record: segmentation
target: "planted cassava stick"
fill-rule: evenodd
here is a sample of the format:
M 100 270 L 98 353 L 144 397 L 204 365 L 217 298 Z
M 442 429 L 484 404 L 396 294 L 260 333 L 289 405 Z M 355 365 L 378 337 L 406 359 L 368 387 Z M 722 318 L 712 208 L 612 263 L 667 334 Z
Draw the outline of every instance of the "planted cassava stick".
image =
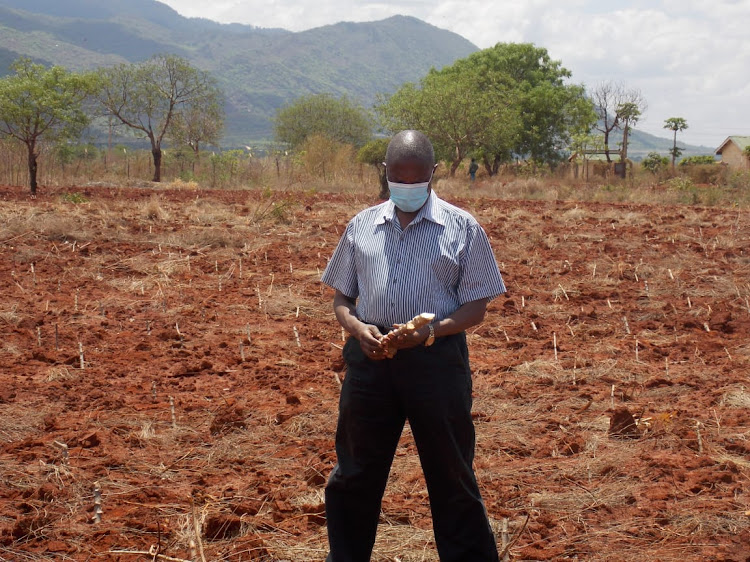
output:
M 173 429 L 177 429 L 176 415 L 175 410 L 175 404 L 174 399 L 171 395 L 169 398 L 171 416 L 172 424 Z
M 558 356 L 557 339 L 556 334 L 557 333 L 553 332 L 553 338 L 554 356 L 556 361 L 558 360 Z
M 69 449 L 67 444 L 56 440 L 52 442 L 56 447 L 60 448 L 62 453 L 63 459 L 63 464 L 68 465 L 69 463 Z
M 100 523 L 102 518 L 103 511 L 102 506 L 102 501 L 101 488 L 98 481 L 94 483 L 94 512 L 93 519 L 94 523 Z
M 430 313 L 421 313 L 413 318 L 413 319 L 399 326 L 382 337 L 380 341 L 384 348 L 387 357 L 392 358 L 395 354 L 397 350 L 388 345 L 399 336 L 411 334 L 423 326 L 427 325 L 434 320 L 436 314 Z
M 38 348 L 39 346 L 40 348 L 42 344 L 41 337 L 41 329 L 38 325 L 36 329 L 37 335 Z
M 298 348 L 301 347 L 300 339 L 298 331 L 296 326 L 293 326 L 293 330 L 296 342 L 296 344 Z
M 82 344 L 81 342 L 78 343 L 79 349 L 79 353 L 80 367 L 83 371 L 84 367 L 85 369 L 84 356 Z

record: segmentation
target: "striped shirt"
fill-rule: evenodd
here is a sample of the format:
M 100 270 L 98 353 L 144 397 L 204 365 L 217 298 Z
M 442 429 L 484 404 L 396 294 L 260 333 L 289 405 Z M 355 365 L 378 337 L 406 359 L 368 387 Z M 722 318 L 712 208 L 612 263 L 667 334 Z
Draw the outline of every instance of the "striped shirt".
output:
M 349 223 L 322 277 L 322 282 L 357 300 L 356 311 L 359 318 L 366 323 L 381 326 L 403 323 L 423 312 L 434 312 L 438 320 L 449 316 L 463 304 L 480 299 L 492 299 L 506 290 L 486 234 L 476 220 L 468 213 L 442 200 L 432 190 L 427 202 L 408 226 L 402 230 L 394 204 L 390 200 L 360 212 Z

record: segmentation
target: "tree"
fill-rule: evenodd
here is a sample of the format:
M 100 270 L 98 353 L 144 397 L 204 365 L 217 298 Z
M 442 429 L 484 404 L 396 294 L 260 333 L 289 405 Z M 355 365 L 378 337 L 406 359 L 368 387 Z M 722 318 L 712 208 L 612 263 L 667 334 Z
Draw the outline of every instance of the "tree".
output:
M 102 83 L 100 101 L 108 113 L 125 125 L 149 139 L 154 163 L 154 182 L 161 181 L 162 141 L 176 123 L 184 122 L 191 113 L 212 112 L 221 96 L 214 79 L 210 75 L 191 66 L 186 60 L 174 55 L 158 55 L 140 64 L 124 64 L 99 70 Z
M 627 152 L 630 128 L 636 124 L 641 115 L 641 111 L 638 105 L 633 102 L 625 102 L 616 109 L 620 119 L 623 132 L 621 155 L 621 162 L 625 162 L 627 158 Z
M 393 133 L 405 129 L 415 129 L 424 132 L 430 139 L 434 147 L 437 158 L 450 163 L 450 175 L 454 175 L 456 170 L 469 151 L 481 145 L 483 140 L 482 136 L 489 128 L 490 115 L 487 111 L 487 105 L 481 102 L 479 94 L 466 76 L 457 76 L 432 70 L 421 82 L 419 88 L 414 84 L 407 84 L 387 99 L 382 99 L 376 108 L 386 129 Z M 500 107 L 496 116 L 500 120 Z
M 367 143 L 358 151 L 357 158 L 358 162 L 371 165 L 375 167 L 378 173 L 380 189 L 379 197 L 386 200 L 389 196 L 389 191 L 385 167 L 385 159 L 387 147 L 389 143 L 389 139 L 383 138 L 378 138 Z
M 671 154 L 671 162 L 672 172 L 675 172 L 675 161 L 682 153 L 682 149 L 677 147 L 676 136 L 678 131 L 682 131 L 688 128 L 687 122 L 684 118 L 678 117 L 672 117 L 665 120 L 663 128 L 668 129 L 673 131 L 673 146 L 670 152 Z
M 372 128 L 372 119 L 366 110 L 345 97 L 337 98 L 330 94 L 325 93 L 300 97 L 290 104 L 277 110 L 274 120 L 274 132 L 276 140 L 288 144 L 293 149 L 298 149 L 311 135 L 322 135 L 334 141 L 359 147 L 363 145 L 371 138 Z
M 647 104 L 639 90 L 626 88 L 623 84 L 609 81 L 602 83 L 595 87 L 590 95 L 598 121 L 594 128 L 604 135 L 604 146 L 607 162 L 611 162 L 609 142 L 610 134 L 616 130 L 621 130 L 624 126 L 628 125 L 626 115 L 633 115 L 637 113 L 636 121 L 647 109 Z
M 201 144 L 218 144 L 224 125 L 224 108 L 223 97 L 218 89 L 212 88 L 206 95 L 199 104 L 192 103 L 186 104 L 183 109 L 174 115 L 172 126 L 168 132 L 168 137 L 178 145 L 188 146 L 192 149 L 195 161 L 199 161 Z
M 95 92 L 95 79 L 90 75 L 72 73 L 59 66 L 47 68 L 40 64 L 33 64 L 29 58 L 20 58 L 10 66 L 15 73 L 0 79 L 0 133 L 16 139 L 26 145 L 30 188 L 32 196 L 36 196 L 39 150 L 41 141 L 61 141 L 78 138 L 90 120 L 83 108 L 84 101 Z
M 436 146 L 437 155 L 451 162 L 451 175 L 469 152 L 481 158 L 488 173 L 492 175 L 498 171 L 499 165 L 510 160 L 516 155 L 551 163 L 560 159 L 573 134 L 590 129 L 594 113 L 582 87 L 564 84 L 570 73 L 559 62 L 551 60 L 546 50 L 530 44 L 500 44 L 473 54 L 440 71 L 432 70 L 418 85 L 407 84 L 389 98 L 381 99 L 376 107 L 387 129 L 418 128 L 427 134 Z

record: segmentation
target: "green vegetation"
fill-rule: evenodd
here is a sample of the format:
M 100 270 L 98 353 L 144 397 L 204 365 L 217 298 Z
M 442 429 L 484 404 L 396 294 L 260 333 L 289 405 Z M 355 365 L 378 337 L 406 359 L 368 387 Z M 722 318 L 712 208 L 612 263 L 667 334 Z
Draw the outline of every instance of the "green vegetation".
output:
M 84 195 L 78 192 L 74 192 L 72 193 L 65 193 L 60 196 L 60 199 L 64 202 L 75 204 L 81 204 L 88 203 L 89 199 Z
M 450 172 L 453 176 L 461 161 L 470 154 L 482 159 L 488 174 L 495 175 L 502 164 L 518 156 L 541 162 L 552 163 L 562 160 L 562 148 L 567 146 L 575 134 L 587 132 L 594 121 L 593 109 L 581 86 L 567 85 L 563 81 L 571 75 L 559 62 L 551 60 L 546 50 L 530 44 L 501 44 L 468 56 L 441 71 L 433 70 L 417 84 L 406 84 L 391 97 L 382 97 L 376 108 L 386 129 L 392 132 L 411 127 L 424 131 L 432 140 L 439 158 L 450 162 Z
M 680 161 L 679 165 L 682 167 L 686 166 L 703 165 L 714 165 L 716 162 L 714 157 L 710 155 L 697 155 L 684 158 Z
M 664 171 L 669 164 L 669 159 L 665 156 L 660 155 L 656 152 L 652 152 L 647 155 L 641 163 L 644 169 L 656 175 Z
M 684 118 L 678 117 L 672 117 L 665 120 L 664 124 L 664 128 L 673 131 L 673 145 L 670 153 L 672 158 L 671 163 L 673 172 L 675 168 L 675 161 L 682 153 L 683 149 L 678 147 L 676 139 L 677 133 L 688 128 L 687 122 Z
M 77 137 L 88 123 L 90 119 L 83 109 L 83 101 L 94 92 L 95 82 L 92 77 L 71 73 L 60 67 L 47 68 L 22 57 L 11 66 L 15 74 L 0 79 L 0 134 L 13 138 L 24 144 L 27 150 L 27 159 L 29 184 L 32 195 L 36 195 L 38 164 L 40 145 L 43 141 L 54 142 Z
M 326 137 L 331 140 L 356 146 L 363 146 L 372 135 L 372 121 L 368 112 L 345 96 L 337 98 L 329 94 L 317 94 L 301 97 L 278 111 L 274 120 L 274 133 L 277 141 L 288 144 L 292 149 L 298 149 L 311 137 L 317 135 Z

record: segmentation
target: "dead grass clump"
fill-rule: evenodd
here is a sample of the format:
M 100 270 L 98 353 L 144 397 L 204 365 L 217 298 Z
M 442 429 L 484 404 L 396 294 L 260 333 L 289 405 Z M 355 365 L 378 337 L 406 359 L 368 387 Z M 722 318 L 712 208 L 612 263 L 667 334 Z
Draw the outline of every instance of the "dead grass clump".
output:
M 750 409 L 750 392 L 746 391 L 743 386 L 742 388 L 728 392 L 723 397 L 721 401 L 721 405 L 724 405 L 737 408 Z
M 46 218 L 41 229 L 43 236 L 47 239 L 53 241 L 75 241 L 80 242 L 90 240 L 91 234 L 84 226 L 80 217 L 64 216 L 58 214 L 54 214 Z
M 156 196 L 152 196 L 149 200 L 141 205 L 141 212 L 143 217 L 148 220 L 155 221 L 163 221 L 169 219 L 169 214 L 163 209 L 160 198 Z
M 175 179 L 161 186 L 165 189 L 188 190 L 198 190 L 200 186 L 196 181 L 184 181 L 179 178 L 175 178 Z
M 18 308 L 18 304 L 14 304 L 0 311 L 0 320 L 11 326 L 18 326 L 23 318 L 17 313 Z
M 557 191 L 549 189 L 547 182 L 538 178 L 532 177 L 530 178 L 520 178 L 514 179 L 505 185 L 501 184 L 498 188 L 497 195 L 505 199 L 529 199 L 533 200 L 544 199 L 557 199 Z

